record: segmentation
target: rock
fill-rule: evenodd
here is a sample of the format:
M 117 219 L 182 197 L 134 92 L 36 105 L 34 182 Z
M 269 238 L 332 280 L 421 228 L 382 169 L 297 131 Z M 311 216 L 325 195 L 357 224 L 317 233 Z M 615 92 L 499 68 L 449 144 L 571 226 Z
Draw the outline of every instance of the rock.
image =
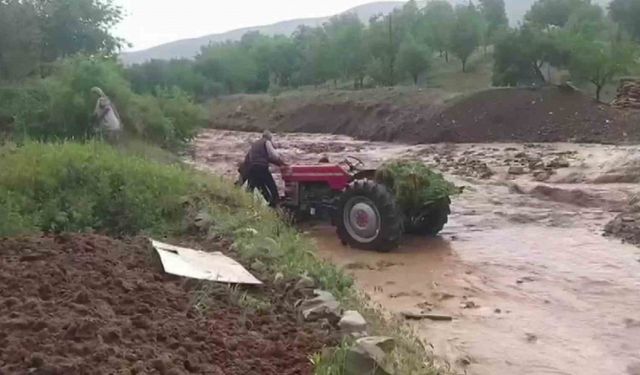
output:
M 354 345 L 348 352 L 345 359 L 344 372 L 345 375 L 389 375 L 393 373 L 386 365 L 386 358 L 395 348 L 395 342 L 392 338 L 384 337 L 367 337 L 356 340 Z
M 503 311 L 499 308 L 496 308 L 494 311 L 494 313 L 499 314 Z
M 360 345 L 370 346 L 372 345 L 379 348 L 386 354 L 390 353 L 395 349 L 396 345 L 395 341 L 392 337 L 378 336 L 371 336 L 369 337 L 363 338 L 356 341 L 357 344 Z
M 315 287 L 315 281 L 310 277 L 306 275 L 303 275 L 298 281 L 295 286 L 295 289 L 299 290 L 302 289 L 311 289 Z
M 303 301 L 299 307 L 305 320 L 310 321 L 315 321 L 325 318 L 333 323 L 337 323 L 341 318 L 341 309 L 339 304 L 333 295 L 327 291 L 315 290 L 314 292 L 316 296 L 315 298 Z
M 350 348 L 345 357 L 344 368 L 344 375 L 390 375 L 393 373 L 385 369 L 386 354 L 381 350 L 375 347 L 368 350 L 358 345 L 357 345 L 352 348 Z
M 367 327 L 367 323 L 363 316 L 357 311 L 350 310 L 345 312 L 338 324 L 341 330 L 347 333 L 357 333 L 366 331 Z
M 521 175 L 526 173 L 524 167 L 520 166 L 510 166 L 508 170 L 508 174 L 513 175 Z
M 547 165 L 548 168 L 558 169 L 561 168 L 566 168 L 570 167 L 570 163 L 565 159 L 561 157 L 558 157 L 549 162 Z
M 526 338 L 527 342 L 532 343 L 533 343 L 537 342 L 538 338 L 536 335 L 530 333 L 526 333 Z
M 536 181 L 540 182 L 544 182 L 548 180 L 553 175 L 552 171 L 548 170 L 540 170 L 542 171 L 538 171 L 534 172 L 533 176 Z
M 480 307 L 474 302 L 472 301 L 466 301 L 462 303 L 461 304 L 461 308 L 466 309 L 472 309 Z
M 284 274 L 282 272 L 278 272 L 274 277 L 274 283 L 278 284 L 284 280 Z

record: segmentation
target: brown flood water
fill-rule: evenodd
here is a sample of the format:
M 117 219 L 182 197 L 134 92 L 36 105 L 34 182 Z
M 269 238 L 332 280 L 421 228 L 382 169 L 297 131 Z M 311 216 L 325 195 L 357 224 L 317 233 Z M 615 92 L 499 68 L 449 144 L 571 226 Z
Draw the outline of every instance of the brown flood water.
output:
M 450 223 L 438 239 L 408 238 L 399 250 L 387 254 L 358 251 L 341 246 L 330 226 L 318 226 L 309 230 L 318 245 L 319 254 L 353 275 L 358 286 L 390 313 L 429 311 L 454 317 L 451 322 L 407 321 L 432 349 L 440 365 L 460 374 L 634 374 L 640 374 L 640 250 L 603 237 L 600 230 L 632 196 L 640 191 L 636 179 L 640 166 L 640 152 L 635 147 L 560 144 L 544 145 L 514 145 L 498 144 L 409 146 L 358 141 L 342 136 L 294 134 L 277 137 L 278 145 L 289 162 L 312 162 L 326 154 L 333 160 L 340 160 L 346 155 L 356 155 L 373 167 L 390 158 L 403 156 L 416 157 L 451 173 L 461 164 L 467 165 L 469 159 L 481 161 L 497 173 L 492 179 L 480 180 L 465 168 L 458 170 L 462 175 L 446 175 L 458 184 L 467 186 L 466 193 L 455 199 Z M 256 138 L 255 134 L 207 130 L 196 143 L 195 163 L 200 167 L 233 177 L 235 163 L 241 159 L 249 141 Z M 510 176 L 505 172 L 517 153 L 547 161 L 560 156 L 571 164 L 568 168 L 560 168 L 547 183 L 539 183 L 529 174 Z M 545 194 L 534 193 L 542 187 Z

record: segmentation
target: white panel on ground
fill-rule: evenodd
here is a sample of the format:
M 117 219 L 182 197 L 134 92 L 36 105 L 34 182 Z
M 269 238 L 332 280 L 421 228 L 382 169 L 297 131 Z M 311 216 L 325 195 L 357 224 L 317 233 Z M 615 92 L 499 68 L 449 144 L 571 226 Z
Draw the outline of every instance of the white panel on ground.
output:
M 165 272 L 173 275 L 232 284 L 247 284 L 258 285 L 263 283 L 237 262 L 219 252 L 209 253 L 162 243 L 157 241 L 151 240 L 153 246 L 159 254 Z

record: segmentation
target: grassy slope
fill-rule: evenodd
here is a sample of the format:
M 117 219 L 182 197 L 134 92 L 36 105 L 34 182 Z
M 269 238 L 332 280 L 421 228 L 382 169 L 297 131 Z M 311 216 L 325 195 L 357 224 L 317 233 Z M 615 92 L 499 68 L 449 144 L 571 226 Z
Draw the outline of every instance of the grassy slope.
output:
M 122 228 L 123 224 L 137 225 L 136 231 L 158 235 L 180 236 L 191 232 L 196 216 L 208 213 L 213 220 L 204 234 L 229 239 L 245 265 L 260 260 L 273 275 L 281 271 L 287 278 L 307 274 L 316 280 L 321 288 L 331 291 L 349 308 L 355 308 L 363 312 L 373 326 L 372 333 L 395 336 L 399 345 L 392 359 L 393 365 L 399 374 L 435 374 L 423 345 L 405 331 L 400 322 L 389 322 L 367 304 L 366 299 L 353 288 L 351 279 L 333 266 L 316 258 L 311 241 L 247 194 L 218 177 L 203 175 L 179 165 L 167 165 L 167 154 L 145 145 L 137 143 L 125 145 L 119 150 L 97 143 L 83 145 L 74 143 L 54 144 L 30 143 L 22 147 L 7 145 L 0 147 L 0 235 L 7 236 L 22 233 L 33 233 L 42 230 L 76 231 L 93 230 L 114 233 L 128 232 L 131 228 Z M 314 357 L 321 374 L 341 374 L 344 350 L 338 350 L 336 356 Z M 148 160 L 158 158 L 165 164 Z

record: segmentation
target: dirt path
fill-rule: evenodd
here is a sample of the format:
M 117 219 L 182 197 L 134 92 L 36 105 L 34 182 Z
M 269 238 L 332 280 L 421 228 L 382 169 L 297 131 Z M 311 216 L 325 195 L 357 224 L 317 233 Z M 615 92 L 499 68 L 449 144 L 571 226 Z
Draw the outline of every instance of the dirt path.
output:
M 393 313 L 429 311 L 453 316 L 453 322 L 409 321 L 440 358 L 459 374 L 640 374 L 640 294 L 640 250 L 603 237 L 602 228 L 638 192 L 640 152 L 633 147 L 565 144 L 531 145 L 426 145 L 414 146 L 356 141 L 346 137 L 322 135 L 291 134 L 278 138 L 278 144 L 291 162 L 311 162 L 326 154 L 335 161 L 347 154 L 360 156 L 372 167 L 389 158 L 401 156 L 418 157 L 444 171 L 458 183 L 468 186 L 467 192 L 455 200 L 451 222 L 441 237 L 436 239 L 409 238 L 399 250 L 390 254 L 363 252 L 342 247 L 330 227 L 314 227 L 311 232 L 317 241 L 320 255 L 351 272 L 358 284 L 374 301 Z M 247 143 L 255 134 L 209 131 L 196 144 L 196 163 L 219 173 L 233 175 L 233 163 L 240 160 Z

